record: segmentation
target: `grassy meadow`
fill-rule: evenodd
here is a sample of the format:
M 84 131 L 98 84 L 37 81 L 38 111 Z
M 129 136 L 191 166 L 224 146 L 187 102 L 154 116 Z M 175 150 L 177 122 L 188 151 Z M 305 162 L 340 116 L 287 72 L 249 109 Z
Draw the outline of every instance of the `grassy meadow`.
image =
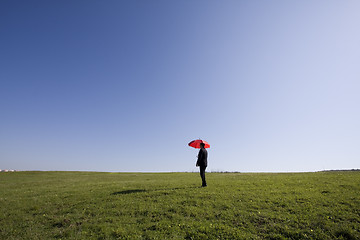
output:
M 198 173 L 107 173 L 85 172 L 28 172 L 0 173 L 0 239 L 360 239 L 360 171 L 355 171 L 338 172 L 294 173 L 207 173 L 208 188 L 200 188 L 201 180 Z

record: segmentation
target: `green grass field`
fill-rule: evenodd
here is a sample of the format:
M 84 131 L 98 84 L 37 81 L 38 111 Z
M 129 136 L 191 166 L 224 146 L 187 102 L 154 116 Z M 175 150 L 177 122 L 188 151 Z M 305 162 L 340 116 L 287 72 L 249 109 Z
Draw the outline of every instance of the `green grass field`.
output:
M 0 239 L 360 239 L 360 171 L 340 172 L 290 173 L 207 173 L 208 188 L 200 188 L 201 181 L 198 173 L 104 173 L 82 172 L 28 172 L 0 173 Z

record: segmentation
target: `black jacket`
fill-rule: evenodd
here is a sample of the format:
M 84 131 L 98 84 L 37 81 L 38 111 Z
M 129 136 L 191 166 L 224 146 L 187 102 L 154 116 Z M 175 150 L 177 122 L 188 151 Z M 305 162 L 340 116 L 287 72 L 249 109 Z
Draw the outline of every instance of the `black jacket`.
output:
M 207 167 L 207 158 L 208 154 L 206 149 L 203 149 L 201 148 L 198 155 L 197 165 L 203 167 Z

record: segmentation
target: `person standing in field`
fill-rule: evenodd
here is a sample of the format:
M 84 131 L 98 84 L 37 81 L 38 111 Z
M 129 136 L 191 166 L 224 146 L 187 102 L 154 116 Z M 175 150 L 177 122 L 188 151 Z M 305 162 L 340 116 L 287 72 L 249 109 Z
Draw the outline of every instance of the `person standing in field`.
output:
M 207 166 L 207 158 L 208 154 L 206 148 L 205 150 L 205 145 L 204 143 L 200 143 L 200 151 L 199 149 L 198 159 L 196 165 L 200 167 L 200 174 L 202 181 L 202 187 L 206 187 L 207 186 L 205 176 L 205 170 Z

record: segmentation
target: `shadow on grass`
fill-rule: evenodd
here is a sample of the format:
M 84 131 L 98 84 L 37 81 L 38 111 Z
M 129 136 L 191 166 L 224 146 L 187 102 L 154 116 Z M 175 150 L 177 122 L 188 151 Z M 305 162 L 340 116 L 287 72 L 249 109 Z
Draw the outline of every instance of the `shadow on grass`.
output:
M 126 190 L 112 193 L 111 195 L 118 195 L 129 194 L 142 192 L 146 192 L 146 190 L 142 189 L 134 189 L 130 190 Z
M 133 189 L 116 192 L 114 192 L 110 195 L 121 195 L 137 193 L 146 192 L 154 192 L 167 191 L 171 191 L 184 189 L 199 188 L 201 187 L 190 186 L 192 187 L 177 187 L 173 188 L 157 189 L 152 190 L 138 189 Z

